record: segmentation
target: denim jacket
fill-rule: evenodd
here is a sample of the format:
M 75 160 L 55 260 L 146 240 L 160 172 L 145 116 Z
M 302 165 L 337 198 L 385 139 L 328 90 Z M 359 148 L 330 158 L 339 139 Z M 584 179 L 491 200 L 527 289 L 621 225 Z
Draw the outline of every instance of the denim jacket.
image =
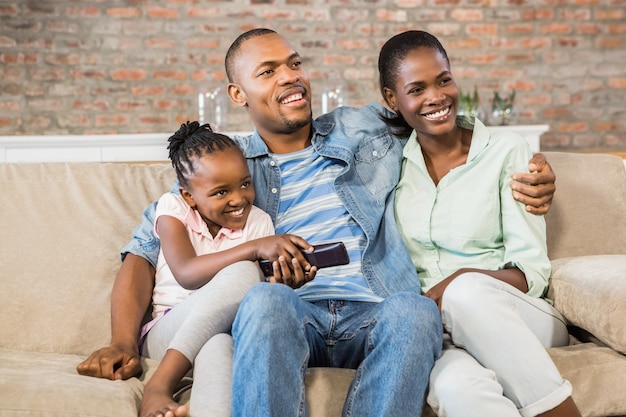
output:
M 348 211 L 363 229 L 367 239 L 367 244 L 362 261 L 362 270 L 369 286 L 376 295 L 383 297 L 401 291 L 420 291 L 420 284 L 414 267 L 397 229 L 394 213 L 394 191 L 400 176 L 402 151 L 407 139 L 391 135 L 386 125 L 379 116 L 386 110 L 376 103 L 359 108 L 341 107 L 312 121 L 312 145 L 320 155 L 342 161 L 344 169 L 335 181 L 335 189 Z M 277 217 L 280 197 L 281 177 L 278 165 L 269 154 L 266 145 L 255 130 L 251 136 L 236 138 L 248 161 L 256 193 L 255 205 L 267 212 L 275 223 Z M 122 256 L 129 252 L 143 257 L 155 265 L 160 245 L 153 231 L 155 203 L 144 211 L 142 224 L 135 229 L 133 239 L 122 251 Z

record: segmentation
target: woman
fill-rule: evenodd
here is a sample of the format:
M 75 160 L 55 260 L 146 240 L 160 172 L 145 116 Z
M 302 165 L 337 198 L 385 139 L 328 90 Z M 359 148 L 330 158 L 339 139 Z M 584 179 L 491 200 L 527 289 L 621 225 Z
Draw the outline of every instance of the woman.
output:
M 402 176 L 395 197 L 396 219 L 421 281 L 423 293 L 439 305 L 447 335 L 443 353 L 432 371 L 428 401 L 439 416 L 581 416 L 571 397 L 571 385 L 561 377 L 544 348 L 568 344 L 568 334 L 563 318 L 543 297 L 548 285 L 550 265 L 547 255 L 544 218 L 526 212 L 523 206 L 513 200 L 510 190 L 512 173 L 524 171 L 532 154 L 524 140 L 513 134 L 491 134 L 479 120 L 456 117 L 459 104 L 459 92 L 452 75 L 446 51 L 435 37 L 423 31 L 409 31 L 395 36 L 385 43 L 379 55 L 380 86 L 384 99 L 397 116 L 387 121 L 398 130 L 413 132 L 403 154 Z

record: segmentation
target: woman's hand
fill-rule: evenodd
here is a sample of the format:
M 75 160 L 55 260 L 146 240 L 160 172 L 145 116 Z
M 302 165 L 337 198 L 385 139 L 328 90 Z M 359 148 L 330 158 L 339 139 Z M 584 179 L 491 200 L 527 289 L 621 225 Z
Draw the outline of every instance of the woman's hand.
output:
M 458 271 L 453 274 L 449 276 L 432 287 L 423 295 L 431 299 L 436 303 L 440 312 L 442 309 L 442 305 L 443 295 L 447 287 L 457 276 L 461 274 L 461 271 Z
M 524 293 L 528 292 L 528 285 L 524 273 L 516 267 L 497 270 L 487 270 L 472 268 L 463 268 L 458 270 L 441 281 L 429 289 L 425 294 L 425 296 L 435 301 L 441 312 L 444 293 L 447 287 L 454 279 L 463 274 L 474 272 L 483 274 L 506 283 L 516 288 Z
M 530 173 L 517 173 L 513 175 L 513 182 L 511 186 L 513 190 L 513 198 L 518 201 L 526 205 L 526 210 L 534 214 L 544 214 L 548 212 L 556 189 L 555 182 L 556 177 L 545 157 L 542 153 L 536 153 L 529 163 L 529 169 Z

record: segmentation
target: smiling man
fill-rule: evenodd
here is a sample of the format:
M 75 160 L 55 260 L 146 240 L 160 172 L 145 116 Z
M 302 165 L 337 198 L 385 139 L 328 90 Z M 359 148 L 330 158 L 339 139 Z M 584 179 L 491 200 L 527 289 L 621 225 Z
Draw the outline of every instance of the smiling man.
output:
M 234 103 L 245 108 L 254 124 L 256 131 L 272 153 L 284 153 L 303 149 L 310 144 L 310 138 L 312 114 L 311 107 L 311 89 L 308 77 L 302 65 L 300 55 L 290 47 L 286 48 L 285 41 L 280 35 L 259 30 L 247 32 L 239 37 L 231 46 L 226 56 L 226 70 L 229 78 L 228 93 Z M 284 56 L 276 56 L 277 45 L 285 46 Z
M 298 54 L 285 38 L 272 31 L 261 29 L 246 33 L 234 42 L 225 59 L 230 83 L 227 91 L 235 104 L 246 108 L 256 128 L 255 134 L 240 143 L 250 165 L 259 196 L 255 202 L 273 217 L 277 233 L 295 233 L 313 244 L 343 241 L 351 258 L 348 265 L 320 269 L 314 280 L 308 282 L 297 261 L 292 263 L 293 276 L 280 276 L 277 261 L 273 279 L 289 285 L 262 283 L 253 287 L 242 303 L 234 325 L 233 412 L 235 416 L 297 416 L 305 407 L 304 372 L 309 365 L 351 368 L 358 370 L 345 404 L 355 416 L 389 416 L 408 415 L 422 407 L 430 370 L 440 351 L 441 324 L 434 304 L 419 294 L 417 277 L 395 228 L 389 198 L 398 179 L 403 142 L 392 137 L 378 118 L 376 106 L 335 111 L 322 121 L 312 121 L 310 85 Z

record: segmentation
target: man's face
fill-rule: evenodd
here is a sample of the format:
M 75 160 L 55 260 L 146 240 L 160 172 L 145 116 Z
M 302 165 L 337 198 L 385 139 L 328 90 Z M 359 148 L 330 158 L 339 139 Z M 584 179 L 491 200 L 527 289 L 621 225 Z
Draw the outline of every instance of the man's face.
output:
M 303 69 L 300 57 L 290 44 L 279 34 L 266 34 L 246 40 L 235 57 L 233 82 L 229 87 L 229 93 L 234 101 L 240 105 L 246 106 L 253 123 L 261 135 L 294 132 L 308 125 L 312 118 L 310 85 L 306 71 Z

